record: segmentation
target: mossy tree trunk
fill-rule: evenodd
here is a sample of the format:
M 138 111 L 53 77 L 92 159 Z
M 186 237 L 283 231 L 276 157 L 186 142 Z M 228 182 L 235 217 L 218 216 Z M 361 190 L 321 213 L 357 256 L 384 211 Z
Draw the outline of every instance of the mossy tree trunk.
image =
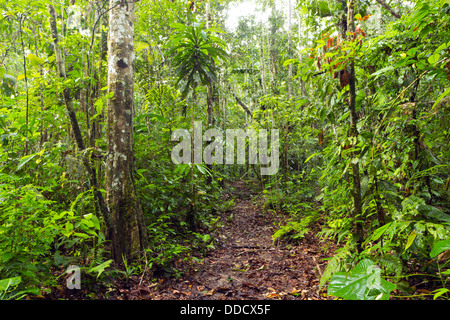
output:
M 134 26 L 134 3 L 117 0 L 110 0 L 108 51 L 108 88 L 109 94 L 114 96 L 108 98 L 107 143 L 106 180 L 107 202 L 111 213 L 114 225 L 113 250 L 113 258 L 119 265 L 123 258 L 134 259 L 139 257 L 148 242 L 143 213 L 137 197 L 133 175 L 134 168 L 133 139 L 132 123 L 133 119 L 133 88 L 134 84 L 133 77 L 134 72 L 133 68 L 134 56 L 133 48 Z

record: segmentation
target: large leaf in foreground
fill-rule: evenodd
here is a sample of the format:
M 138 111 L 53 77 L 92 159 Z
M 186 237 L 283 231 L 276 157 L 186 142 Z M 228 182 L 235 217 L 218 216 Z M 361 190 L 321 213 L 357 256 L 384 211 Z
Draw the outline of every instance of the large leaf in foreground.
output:
M 396 288 L 396 285 L 387 281 L 381 277 L 381 269 L 372 261 L 368 259 L 363 259 L 351 272 L 339 272 L 333 275 L 328 286 L 328 294 L 348 300 L 389 300 L 389 293 Z

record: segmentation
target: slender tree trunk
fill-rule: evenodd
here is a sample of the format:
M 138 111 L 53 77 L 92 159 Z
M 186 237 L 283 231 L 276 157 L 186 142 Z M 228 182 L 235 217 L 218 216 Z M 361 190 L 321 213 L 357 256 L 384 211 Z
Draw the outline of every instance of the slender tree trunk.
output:
M 289 168 L 289 152 L 288 154 L 289 147 L 290 125 L 290 121 L 287 121 L 285 125 L 285 148 L 284 152 L 285 168 L 285 174 L 283 175 L 285 184 L 288 180 Z M 291 0 L 288 0 L 288 55 L 288 59 L 292 59 L 292 42 L 291 21 L 292 12 L 291 9 Z M 288 69 L 288 99 L 290 105 L 292 96 L 292 64 L 289 64 Z M 288 106 L 289 109 L 292 106 L 288 105 Z
M 107 61 L 108 41 L 108 32 L 104 31 L 102 27 L 100 27 L 101 31 L 101 38 L 99 46 L 100 55 L 100 59 L 98 67 L 97 76 L 97 95 L 99 95 L 103 86 L 102 77 L 104 73 L 103 61 Z M 102 127 L 102 123 L 104 123 L 105 115 L 105 108 L 103 108 L 101 115 L 95 118 L 92 124 L 92 128 L 93 134 L 94 139 L 98 139 L 101 137 Z M 107 27 L 108 23 L 108 16 L 103 15 L 101 18 L 101 26 Z
M 383 7 L 393 16 L 398 19 L 402 18 L 401 17 L 401 15 L 396 12 L 383 0 L 376 0 L 376 2 L 380 4 Z
M 22 27 L 24 19 L 24 15 L 21 15 L 19 23 L 19 29 L 21 41 L 22 50 L 23 66 L 25 84 L 26 96 L 26 125 L 27 127 L 25 144 L 24 151 L 26 156 L 28 153 L 28 133 L 29 127 L 28 129 L 29 119 L 29 95 L 28 82 L 27 71 L 25 53 L 25 49 L 23 39 L 23 34 Z
M 211 79 L 207 87 L 207 127 L 209 128 L 212 124 L 213 120 L 212 116 L 213 100 L 213 85 Z M 208 0 L 206 4 L 206 29 L 210 28 L 211 20 L 211 14 L 210 10 L 211 5 L 210 0 Z
M 356 151 L 351 153 L 353 184 L 354 212 L 354 217 L 356 221 L 355 230 L 357 241 L 357 245 L 358 253 L 362 251 L 363 236 L 362 215 L 361 189 L 360 174 L 359 169 L 358 154 Z M 349 99 L 350 121 L 350 136 L 354 138 L 354 143 L 356 144 L 358 137 L 358 131 L 357 127 L 358 117 L 356 111 L 356 99 L 355 70 L 354 61 L 352 60 L 350 64 L 349 79 Z M 348 3 L 347 26 L 347 31 L 351 33 L 355 32 L 354 21 L 354 0 L 349 0 Z
M 209 129 L 215 124 L 215 120 L 213 117 L 213 105 L 215 101 L 215 97 L 216 93 L 215 87 L 212 81 L 210 80 L 208 85 L 207 88 L 207 129 Z M 206 4 L 206 27 L 207 29 L 211 27 L 211 2 L 212 1 L 208 0 Z M 206 184 L 209 185 L 212 183 L 212 177 L 208 175 L 206 178 Z M 212 169 L 212 165 L 208 163 L 207 168 L 211 171 Z
M 106 225 L 106 237 L 108 240 L 112 239 L 114 231 L 113 223 L 108 208 L 101 192 L 98 187 L 97 174 L 94 167 L 91 162 L 92 158 L 87 155 L 83 155 L 83 163 L 88 173 L 91 186 Z M 85 150 L 85 146 L 82 137 L 80 128 L 77 119 L 73 104 L 73 102 L 69 88 L 64 88 L 63 93 L 66 108 L 70 122 L 70 126 L 73 132 L 77 147 L 80 152 Z M 55 59 L 59 77 L 65 79 L 66 77 L 65 65 L 62 57 L 62 53 L 59 44 L 59 40 L 56 22 L 56 14 L 53 6 L 48 4 L 48 8 L 50 15 L 49 21 L 53 40 L 55 55 Z
M 302 23 L 301 18 L 302 16 L 300 12 L 298 12 L 298 34 L 299 38 L 298 42 L 299 48 L 298 53 L 299 51 L 299 61 L 301 64 L 303 60 L 301 50 L 302 50 L 302 46 L 301 39 L 303 33 L 302 32 Z M 302 97 L 305 97 L 306 95 L 305 84 L 301 77 L 299 77 L 300 87 L 300 93 Z M 303 106 L 302 109 L 303 111 Z
M 260 78 L 260 82 L 263 93 L 263 95 L 266 95 L 267 93 L 265 81 L 265 68 L 264 61 L 265 63 L 264 54 L 264 30 L 262 26 L 261 31 L 261 42 L 260 47 L 261 45 L 260 52 L 260 70 L 261 73 Z
M 133 175 L 134 165 L 134 156 L 132 148 L 133 130 L 132 126 L 134 82 L 133 78 L 134 72 L 133 68 L 134 58 L 133 46 L 134 28 L 134 2 L 125 3 L 120 0 L 110 0 L 108 51 L 108 92 L 114 96 L 108 99 L 107 142 L 106 179 L 107 202 L 110 209 L 115 229 L 113 240 L 113 257 L 116 263 L 121 264 L 123 259 L 134 259 L 140 257 L 143 249 L 147 247 L 148 242 L 143 213 L 137 197 Z
M 195 218 L 195 205 L 196 199 L 195 195 L 194 174 L 194 163 L 196 162 L 194 149 L 195 147 L 195 108 L 197 99 L 196 94 L 197 83 L 198 82 L 194 81 L 192 87 L 192 102 L 191 125 L 193 134 L 191 136 L 192 141 L 191 142 L 191 162 L 190 175 L 191 173 L 190 182 L 190 186 L 191 200 L 186 217 L 186 221 L 190 230 L 194 231 L 196 229 Z
M 43 86 L 41 81 L 39 85 L 40 108 L 40 138 L 39 149 L 41 149 L 45 139 L 44 135 L 43 124 L 44 105 L 43 94 Z M 40 25 L 36 23 L 32 23 L 30 26 L 33 33 L 35 45 L 35 52 L 38 57 L 39 55 L 38 44 L 38 40 L 37 36 L 39 33 Z M 40 69 L 39 73 L 41 78 L 43 75 L 43 67 L 41 66 L 38 68 Z
M 288 3 L 288 59 L 292 59 L 292 41 L 291 22 L 291 14 L 292 16 L 291 7 L 291 0 L 289 0 Z M 292 97 L 292 64 L 289 64 L 288 69 L 288 99 L 290 100 Z

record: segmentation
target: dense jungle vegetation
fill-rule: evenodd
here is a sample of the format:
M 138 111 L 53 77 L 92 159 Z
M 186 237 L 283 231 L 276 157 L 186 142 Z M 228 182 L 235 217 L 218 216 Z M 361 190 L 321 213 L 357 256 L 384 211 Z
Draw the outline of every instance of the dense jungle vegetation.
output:
M 232 219 L 238 202 L 235 181 L 246 181 L 265 216 L 278 216 L 270 239 L 275 247 L 301 248 L 312 236 L 328 256 L 316 273 L 322 299 L 450 299 L 449 275 L 450 243 L 450 143 L 450 0 L 284 0 L 254 0 L 253 11 L 230 24 L 230 9 L 242 2 L 226 0 L 40 0 L 0 0 L 0 252 L 0 299 L 46 299 L 70 297 L 66 284 L 68 266 L 78 266 L 82 273 L 83 297 L 87 299 L 118 297 L 117 283 L 135 280 L 151 289 L 168 277 L 183 277 L 190 263 L 205 263 L 204 256 L 218 249 L 222 230 Z M 224 134 L 227 129 L 279 130 L 279 169 L 274 175 L 261 175 L 263 164 L 173 163 L 172 151 L 178 142 L 172 138 L 175 129 L 193 130 L 195 121 L 201 121 L 203 130 L 214 129 Z M 301 298 L 303 294 L 294 290 L 290 297 Z M 265 297 L 280 298 L 280 294 Z

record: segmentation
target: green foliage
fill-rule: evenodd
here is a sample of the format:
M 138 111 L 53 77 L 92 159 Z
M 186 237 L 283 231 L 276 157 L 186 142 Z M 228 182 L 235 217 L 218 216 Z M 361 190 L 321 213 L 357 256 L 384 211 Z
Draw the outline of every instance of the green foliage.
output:
M 383 279 L 381 275 L 381 269 L 372 261 L 368 259 L 364 259 L 357 264 L 355 268 L 348 272 L 338 272 L 333 275 L 328 286 L 328 294 L 348 300 L 389 300 L 389 293 L 395 289 L 396 285 Z
M 22 280 L 21 277 L 13 277 L 1 280 L 0 281 L 0 300 L 17 300 L 22 299 L 26 296 L 30 294 L 39 294 L 39 290 L 36 290 L 36 288 L 32 288 L 27 290 L 18 290 L 20 284 Z
M 442 240 L 434 242 L 432 249 L 430 253 L 430 257 L 433 258 L 435 257 L 446 250 L 450 250 L 450 240 Z
M 303 219 L 299 222 L 295 221 L 290 221 L 273 234 L 272 238 L 274 242 L 283 239 L 287 239 L 295 241 L 301 240 L 310 230 L 307 226 L 311 223 L 310 219 Z
M 180 23 L 176 23 L 171 26 L 174 28 L 174 33 L 171 39 L 169 55 L 175 53 L 173 60 L 175 67 L 175 72 L 178 76 L 178 82 L 182 80 L 187 80 L 181 95 L 186 96 L 189 88 L 195 84 L 199 84 L 206 85 L 217 80 L 216 69 L 221 60 L 225 61 L 227 59 L 226 46 L 225 42 L 221 39 L 215 36 L 214 33 L 220 32 L 220 29 L 214 28 L 204 29 L 204 23 L 196 23 L 192 26 L 188 26 Z
M 50 276 L 50 270 L 53 266 L 52 251 L 55 255 L 55 263 L 59 258 L 59 250 L 72 250 L 86 242 L 93 241 L 101 241 L 102 237 L 99 219 L 94 214 L 75 215 L 74 211 L 75 203 L 72 204 L 71 210 L 55 211 L 56 207 L 54 201 L 47 200 L 39 190 L 49 193 L 49 189 L 41 188 L 30 185 L 25 185 L 17 189 L 15 185 L 21 180 L 17 177 L 3 175 L 0 193 L 2 199 L 0 219 L 2 223 L 0 230 L 0 249 L 2 253 L 0 257 L 0 273 L 1 277 L 21 276 L 23 285 L 37 285 Z
M 187 246 L 180 243 L 183 240 L 176 231 L 172 222 L 170 222 L 171 217 L 168 215 L 163 215 L 158 218 L 157 221 L 149 226 L 149 238 L 151 241 L 149 248 L 147 251 L 147 262 L 156 270 L 162 270 L 168 273 L 173 272 L 172 267 L 172 263 L 177 259 L 181 257 L 190 250 Z
M 273 241 L 300 242 L 313 227 L 322 226 L 317 236 L 326 241 L 334 241 L 342 247 L 330 257 L 320 282 L 321 288 L 329 282 L 328 293 L 344 299 L 387 299 L 395 285 L 384 279 L 389 275 L 401 291 L 404 282 L 420 279 L 416 274 L 424 274 L 436 281 L 432 293 L 434 299 L 448 298 L 448 263 L 444 258 L 449 247 L 449 97 L 450 61 L 449 0 L 416 1 L 394 7 L 403 17 L 397 19 L 370 1 L 356 1 L 355 21 L 360 31 L 352 37 L 338 36 L 346 13 L 345 1 L 301 1 L 296 9 L 301 19 L 301 28 L 294 22 L 288 30 L 283 12 L 274 8 L 266 24 L 252 16 L 241 18 L 235 31 L 226 30 L 223 24 L 227 2 L 211 1 L 213 17 L 207 30 L 204 24 L 205 2 L 141 1 L 136 8 L 133 140 L 136 189 L 149 231 L 149 248 L 141 262 L 154 273 L 175 271 L 178 261 L 214 249 L 213 231 L 220 226 L 218 214 L 229 211 L 235 200 L 221 198 L 223 183 L 234 179 L 254 179 L 262 192 L 265 210 L 284 214 L 287 222 L 274 232 Z M 24 1 L 6 2 L 1 9 L 0 32 L 5 36 L 0 48 L 2 55 L 0 69 L 0 280 L 0 298 L 17 299 L 55 285 L 58 271 L 72 263 L 81 264 L 93 282 L 115 274 L 104 232 L 105 227 L 82 158 L 88 155 L 98 175 L 100 191 L 104 185 L 105 158 L 108 133 L 105 129 L 107 94 L 107 3 L 91 6 L 83 13 L 78 3 L 64 1 L 56 7 L 58 32 L 67 74 L 62 80 L 57 73 L 46 2 Z M 276 176 L 258 176 L 259 164 L 244 166 L 174 165 L 171 160 L 171 133 L 178 128 L 190 129 L 192 118 L 206 123 L 208 106 L 211 127 L 223 132 L 228 128 L 280 129 L 280 168 Z M 86 148 L 83 154 L 76 149 L 64 107 L 63 89 L 70 91 Z M 344 77 L 351 63 L 355 64 L 357 135 L 350 131 L 349 88 Z M 362 216 L 354 216 L 354 183 L 352 167 L 356 165 L 359 170 Z M 124 261 L 126 279 L 143 267 Z M 356 231 L 357 224 L 363 227 L 363 240 Z
M 346 41 L 340 33 L 339 25 L 346 11 L 339 7 L 340 1 L 329 2 L 328 7 L 338 9 L 327 11 L 323 3 L 306 1 L 298 7 L 307 15 L 306 28 L 311 28 L 313 44 L 305 47 L 303 59 L 285 59 L 285 65 L 297 67 L 296 77 L 304 81 L 307 104 L 303 108 L 303 115 L 312 128 L 320 128 L 318 132 L 311 128 L 301 141 L 312 139 L 319 133 L 320 150 L 306 149 L 304 158 L 306 167 L 314 166 L 320 173 L 319 183 L 320 193 L 316 198 L 324 215 L 324 226 L 318 234 L 321 238 L 337 240 L 344 248 L 331 259 L 321 281 L 322 286 L 337 272 L 349 272 L 348 268 L 356 259 L 369 258 L 379 264 L 382 274 L 394 276 L 397 282 L 411 270 L 413 260 L 417 271 L 426 273 L 433 277 L 437 265 L 428 263 L 433 244 L 448 238 L 449 223 L 448 162 L 448 131 L 444 124 L 448 119 L 448 59 L 447 29 L 441 29 L 431 37 L 437 24 L 448 25 L 448 5 L 439 1 L 418 1 L 399 19 L 388 18 L 385 24 L 377 20 L 375 12 L 365 12 L 367 2 L 358 2 L 357 9 L 362 11 L 354 17 L 359 29 L 365 33 Z M 350 134 L 348 100 L 349 88 L 342 75 L 348 71 L 350 61 L 355 63 L 357 124 L 358 134 L 357 139 Z M 355 217 L 353 201 L 354 184 L 352 167 L 355 163 L 359 166 L 362 207 L 362 216 Z M 360 239 L 355 226 L 362 223 L 364 238 Z M 363 240 L 362 252 L 356 252 L 357 244 Z M 329 15 L 329 19 L 318 18 Z
M 109 267 L 113 261 L 114 260 L 110 259 L 100 264 L 89 269 L 88 270 L 87 272 L 90 273 L 97 273 L 96 278 L 100 277 L 100 276 L 105 270 L 105 269 Z

